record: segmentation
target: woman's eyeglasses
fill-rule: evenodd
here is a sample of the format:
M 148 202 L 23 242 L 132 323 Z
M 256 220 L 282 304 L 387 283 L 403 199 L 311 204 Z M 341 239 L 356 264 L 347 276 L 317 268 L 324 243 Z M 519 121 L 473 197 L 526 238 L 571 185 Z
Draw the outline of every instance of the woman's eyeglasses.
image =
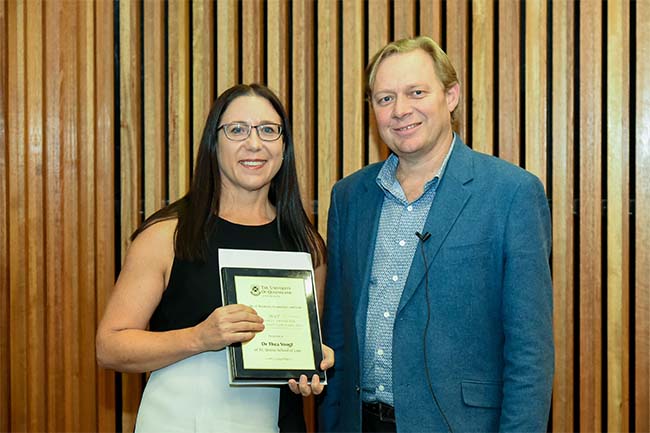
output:
M 236 122 L 224 124 L 217 128 L 217 131 L 223 128 L 224 133 L 228 139 L 235 141 L 241 141 L 245 140 L 250 136 L 252 128 L 255 128 L 259 138 L 264 141 L 276 141 L 282 136 L 282 126 L 279 124 L 271 123 L 267 123 L 256 125 L 251 125 L 246 123 Z

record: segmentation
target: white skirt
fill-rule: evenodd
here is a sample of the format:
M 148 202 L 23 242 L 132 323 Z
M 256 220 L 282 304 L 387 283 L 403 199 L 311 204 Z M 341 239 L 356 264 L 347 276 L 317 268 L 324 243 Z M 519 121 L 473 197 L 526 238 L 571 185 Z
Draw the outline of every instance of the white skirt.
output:
M 279 387 L 247 386 L 229 386 L 226 350 L 216 352 L 207 352 L 196 355 L 156 371 L 151 374 L 144 391 L 137 417 L 135 429 L 136 433 L 155 432 L 247 432 L 253 433 L 268 432 L 278 432 Z

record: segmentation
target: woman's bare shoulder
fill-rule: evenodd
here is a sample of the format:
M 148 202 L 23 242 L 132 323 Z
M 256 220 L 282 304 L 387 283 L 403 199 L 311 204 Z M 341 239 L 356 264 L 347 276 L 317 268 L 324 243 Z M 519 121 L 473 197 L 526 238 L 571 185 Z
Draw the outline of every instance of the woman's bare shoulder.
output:
M 127 254 L 127 259 L 130 257 L 137 258 L 138 261 L 143 261 L 147 262 L 151 260 L 160 261 L 164 264 L 169 263 L 170 258 L 173 259 L 174 253 L 174 238 L 178 220 L 175 218 L 155 222 L 140 232 L 130 245 Z

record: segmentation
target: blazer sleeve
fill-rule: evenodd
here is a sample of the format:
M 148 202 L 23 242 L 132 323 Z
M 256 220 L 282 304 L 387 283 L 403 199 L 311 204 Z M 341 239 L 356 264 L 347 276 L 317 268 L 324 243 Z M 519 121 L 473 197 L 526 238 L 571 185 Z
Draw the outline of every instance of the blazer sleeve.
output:
M 319 401 L 319 419 L 320 431 L 325 432 L 339 431 L 340 405 L 342 389 L 343 369 L 345 365 L 344 337 L 344 322 L 341 309 L 342 267 L 340 252 L 341 246 L 339 240 L 340 234 L 339 219 L 335 189 L 333 188 L 328 216 L 327 246 L 328 256 L 328 265 L 325 295 L 325 304 L 323 322 L 324 343 L 334 350 L 336 358 L 335 366 L 327 372 L 328 383 Z
M 536 177 L 527 175 L 514 194 L 507 216 L 504 237 L 504 264 L 502 313 L 505 339 L 504 350 L 504 391 L 500 424 L 500 432 L 547 432 L 554 368 L 554 350 L 552 320 L 552 287 L 549 261 L 551 242 L 550 214 L 547 200 L 542 184 Z

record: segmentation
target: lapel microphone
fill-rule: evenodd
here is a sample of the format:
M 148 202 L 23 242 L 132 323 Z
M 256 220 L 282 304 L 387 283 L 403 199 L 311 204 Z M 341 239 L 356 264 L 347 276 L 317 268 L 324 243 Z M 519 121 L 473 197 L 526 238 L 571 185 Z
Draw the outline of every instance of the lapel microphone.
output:
M 429 279 L 428 270 L 429 264 L 428 264 L 424 248 L 424 244 L 431 236 L 430 232 L 421 233 L 416 230 L 415 234 L 422 244 L 420 250 L 421 250 L 425 273 L 425 292 L 427 311 L 427 315 L 423 337 L 424 357 L 425 370 L 428 386 L 434 402 L 448 429 L 449 433 L 453 433 L 453 430 L 438 400 L 433 388 L 430 376 L 429 365 L 427 359 L 427 336 L 429 327 L 431 311 L 429 293 Z

